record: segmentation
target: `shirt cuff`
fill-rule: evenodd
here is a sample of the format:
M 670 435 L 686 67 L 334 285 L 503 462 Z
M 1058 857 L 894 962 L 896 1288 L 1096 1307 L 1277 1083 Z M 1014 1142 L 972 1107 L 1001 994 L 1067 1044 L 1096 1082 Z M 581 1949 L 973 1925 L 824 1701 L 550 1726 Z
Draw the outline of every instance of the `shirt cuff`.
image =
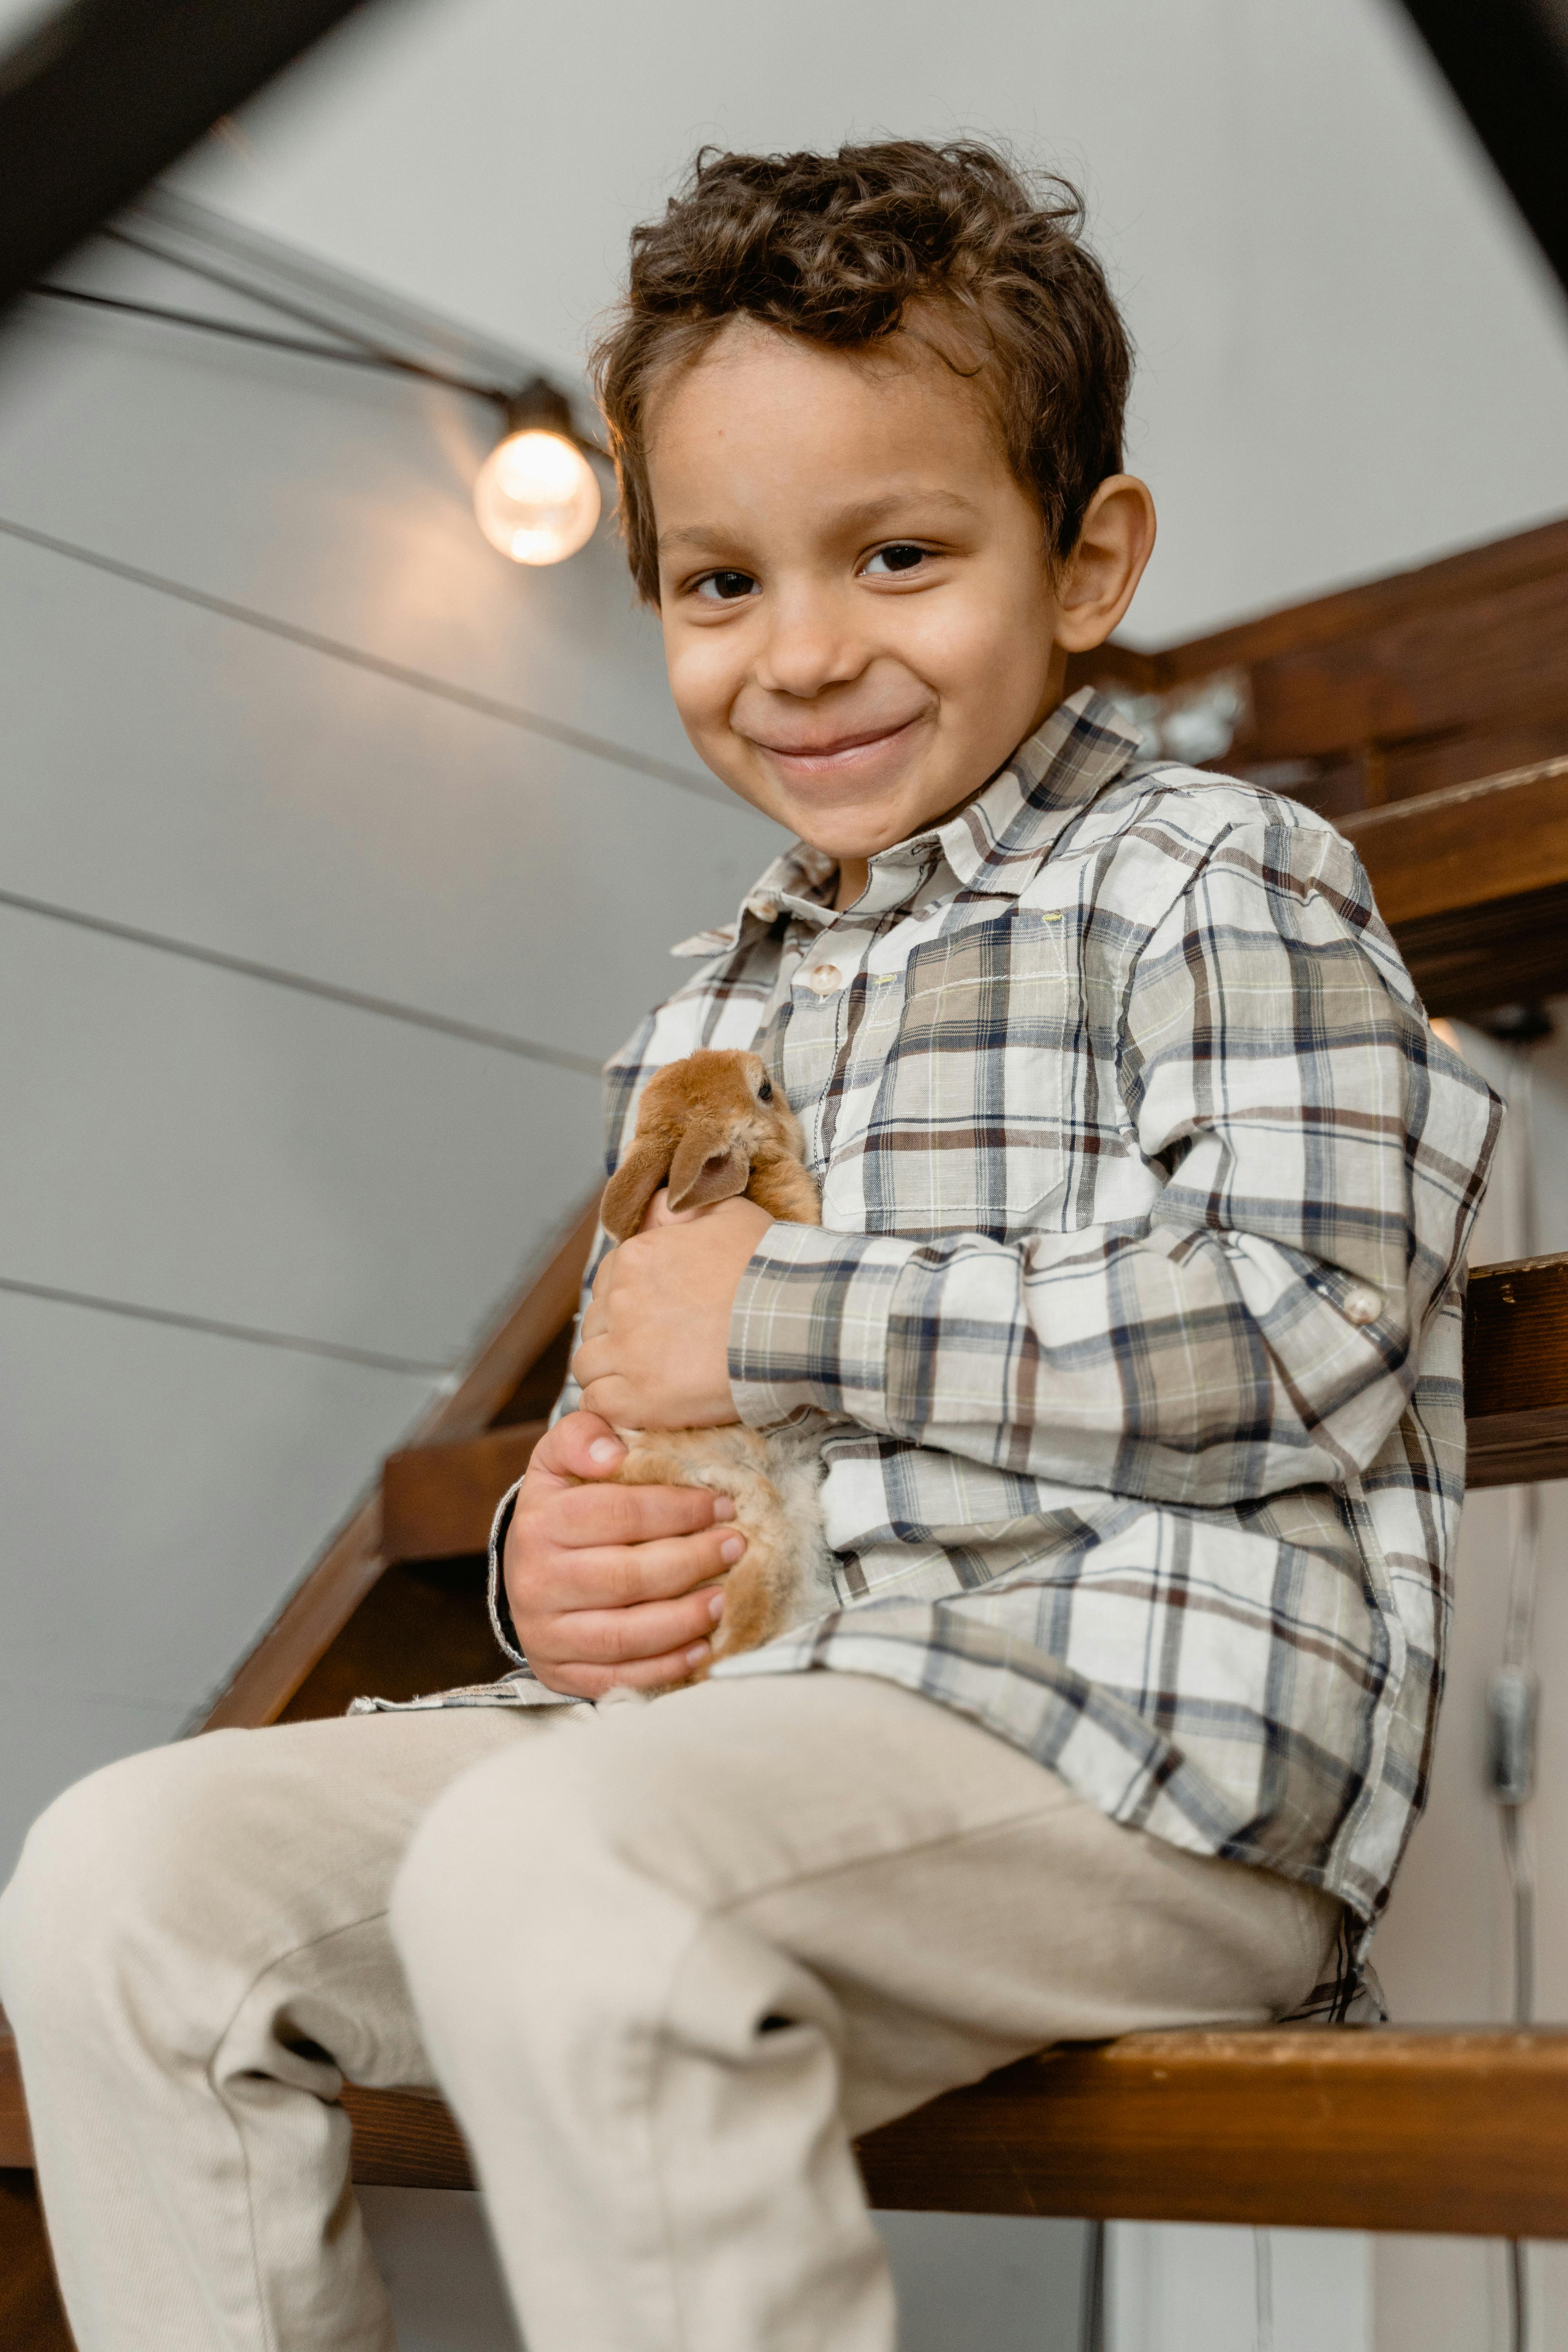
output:
M 522 1482 L 520 1478 L 502 1497 L 495 1513 L 489 1540 L 488 1586 L 488 1604 L 490 1623 L 498 1643 L 514 1664 L 531 1676 L 531 1670 L 519 1645 L 500 1570 L 505 1541 Z
M 889 1236 L 834 1234 L 822 1228 L 781 1222 L 772 1226 L 747 1265 L 737 1293 L 730 1327 L 730 1377 L 741 1421 L 758 1428 L 775 1425 L 809 1407 L 851 1420 L 881 1433 L 911 1434 L 895 1421 L 889 1340 L 899 1286 L 924 1245 Z

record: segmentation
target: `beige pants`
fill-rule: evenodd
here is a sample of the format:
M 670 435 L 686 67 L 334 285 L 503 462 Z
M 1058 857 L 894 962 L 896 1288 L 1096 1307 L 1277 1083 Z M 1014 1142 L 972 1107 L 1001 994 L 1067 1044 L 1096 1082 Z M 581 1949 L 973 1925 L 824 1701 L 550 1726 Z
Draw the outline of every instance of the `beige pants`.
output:
M 51 2238 L 79 2352 L 387 2352 L 394 2333 L 351 2190 L 339 2084 L 443 2086 L 472 2147 L 510 2292 L 534 2352 L 891 2352 L 895 2323 L 889 2279 L 849 2150 L 849 2136 L 1050 2041 L 1184 2021 L 1268 2019 L 1303 1999 L 1328 1960 L 1338 1906 L 1249 1867 L 1192 1856 L 1111 1822 L 1002 1740 L 892 1684 L 831 1673 L 709 1685 L 661 1699 L 528 1716 L 489 1710 L 388 1715 L 205 1737 L 111 1766 L 65 1794 L 37 1825 L 0 1910 L 0 1993 L 16 2027 Z

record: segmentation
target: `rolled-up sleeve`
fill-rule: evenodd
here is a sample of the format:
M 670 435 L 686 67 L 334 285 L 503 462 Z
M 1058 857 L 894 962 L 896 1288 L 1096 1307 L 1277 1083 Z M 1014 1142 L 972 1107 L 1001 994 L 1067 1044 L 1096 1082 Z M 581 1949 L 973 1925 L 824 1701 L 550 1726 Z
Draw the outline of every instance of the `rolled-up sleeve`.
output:
M 1498 1108 L 1488 1090 L 1434 1035 L 1412 996 L 1350 845 L 1318 827 L 1261 822 L 1226 833 L 1136 950 L 1118 1009 L 1118 1080 L 1131 1142 L 1162 1182 L 1143 1219 L 997 1240 L 971 1233 L 919 1242 L 775 1224 L 747 1267 L 731 1324 L 731 1373 L 741 1417 L 762 1427 L 811 1405 L 886 1434 L 1016 1471 L 1159 1500 L 1214 1506 L 1347 1475 L 1370 1464 L 1401 1415 L 1412 1385 L 1415 1339 L 1456 1277 L 1484 1181 Z

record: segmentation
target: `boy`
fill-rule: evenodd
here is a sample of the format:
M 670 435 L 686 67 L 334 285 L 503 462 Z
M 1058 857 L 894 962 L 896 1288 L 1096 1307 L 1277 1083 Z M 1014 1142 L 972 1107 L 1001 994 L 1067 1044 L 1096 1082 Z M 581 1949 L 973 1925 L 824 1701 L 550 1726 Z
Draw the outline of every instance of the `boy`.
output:
M 349 2192 L 339 2082 L 442 2085 L 469 2137 L 530 2352 L 889 2352 L 894 2314 L 848 2137 L 1051 2040 L 1341 2006 L 1425 1791 L 1462 1462 L 1458 1274 L 1492 1139 L 1496 1106 L 1428 1029 L 1350 850 L 1320 819 L 1254 789 L 1145 761 L 1105 702 L 1063 692 L 1068 655 L 1102 643 L 1126 612 L 1154 536 L 1149 492 L 1120 469 L 1127 343 L 1069 194 L 1041 203 L 987 150 L 892 143 L 828 157 L 708 158 L 663 222 L 637 232 L 628 300 L 598 354 L 636 580 L 661 613 L 675 700 L 708 765 L 798 837 L 608 1073 L 613 1165 L 647 1072 L 699 1045 L 756 1045 L 802 1118 L 824 1193 L 823 1228 L 775 1225 L 745 1201 L 670 1219 L 599 1259 L 562 1413 L 497 1522 L 491 1603 L 517 1671 L 497 1686 L 340 1722 L 215 1737 L 121 1764 L 64 1797 L 35 1832 L 4 1914 L 4 1995 L 17 2025 L 57 2259 L 80 2350 L 387 2347 L 391 2326 Z M 648 1705 L 639 1695 L 707 1664 L 714 1588 L 742 1542 L 709 1495 L 608 1486 L 620 1426 L 774 1422 L 805 1406 L 835 1414 L 824 1494 L 842 1605 L 822 1621 Z

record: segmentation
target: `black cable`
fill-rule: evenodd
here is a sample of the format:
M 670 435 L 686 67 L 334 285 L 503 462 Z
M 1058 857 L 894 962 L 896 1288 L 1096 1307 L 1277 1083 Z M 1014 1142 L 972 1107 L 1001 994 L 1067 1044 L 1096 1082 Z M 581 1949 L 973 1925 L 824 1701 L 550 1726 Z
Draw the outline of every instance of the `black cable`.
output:
M 171 268 L 186 272 L 293 320 L 352 344 L 388 364 L 400 367 L 415 364 L 367 336 L 290 299 L 262 289 L 247 280 L 206 262 L 175 252 L 117 225 L 106 226 L 103 235 L 114 241 Z M 461 383 L 459 388 L 476 391 L 484 397 L 507 401 L 513 395 L 505 388 Z M 457 378 L 442 379 L 456 383 Z
M 213 317 L 43 282 L 30 289 L 36 295 L 153 320 L 297 354 L 374 370 L 412 375 L 507 408 L 514 395 L 500 388 L 461 379 L 408 359 L 367 347 L 348 348 L 311 342 Z
M 510 387 L 466 378 L 414 359 L 289 299 L 275 294 L 210 263 L 177 252 L 113 224 L 103 228 L 103 236 L 165 266 L 199 278 L 258 306 L 337 339 L 333 344 L 317 345 L 210 316 L 41 283 L 32 289 L 37 293 L 155 320 L 321 360 L 366 366 L 426 382 L 488 402 L 509 416 L 532 392 L 547 393 L 566 417 L 566 404 L 542 377 Z M 583 451 L 608 464 L 609 452 L 567 422 L 563 429 Z
M 1508 2264 L 1510 2339 L 1511 2352 L 1529 2352 L 1529 2310 L 1525 2264 L 1526 2250 L 1523 2241 L 1512 2240 L 1507 2242 Z
M 1105 2276 L 1106 2223 L 1101 2221 L 1091 2221 L 1086 2227 L 1080 2294 L 1079 2334 L 1080 2352 L 1105 2352 Z

